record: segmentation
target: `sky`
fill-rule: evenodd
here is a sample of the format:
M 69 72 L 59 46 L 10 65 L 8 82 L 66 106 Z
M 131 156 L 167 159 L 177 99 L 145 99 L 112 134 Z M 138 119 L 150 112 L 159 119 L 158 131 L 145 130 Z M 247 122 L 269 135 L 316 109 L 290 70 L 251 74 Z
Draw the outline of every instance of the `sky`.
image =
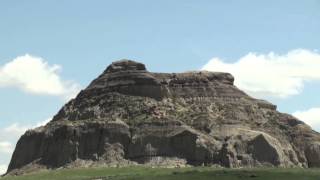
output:
M 149 71 L 162 72 L 180 72 L 194 70 L 223 71 L 232 73 L 235 77 L 235 83 L 238 87 L 254 97 L 265 99 L 277 105 L 279 111 L 292 114 L 309 124 L 315 130 L 320 131 L 320 97 L 318 93 L 320 89 L 320 10 L 320 0 L 281 0 L 256 1 L 250 0 L 226 0 L 222 1 L 204 0 L 164 0 L 160 1 L 140 0 L 131 1 L 127 0 L 46 0 L 0 0 L 0 174 L 6 170 L 18 138 L 28 129 L 42 125 L 49 121 L 66 102 L 84 88 L 106 68 L 111 62 L 122 59 L 131 59 L 145 63 Z

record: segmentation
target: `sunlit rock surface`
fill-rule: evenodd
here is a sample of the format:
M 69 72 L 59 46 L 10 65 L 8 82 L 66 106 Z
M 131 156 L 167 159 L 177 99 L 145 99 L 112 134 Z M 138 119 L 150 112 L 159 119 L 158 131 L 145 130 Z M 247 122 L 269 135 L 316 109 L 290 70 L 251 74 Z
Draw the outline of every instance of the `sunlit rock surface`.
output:
M 199 165 L 233 167 L 255 167 L 264 166 L 287 167 L 320 167 L 320 135 L 302 122 L 288 114 L 283 114 L 276 111 L 276 106 L 268 102 L 250 97 L 233 85 L 234 77 L 228 73 L 206 72 L 202 71 L 181 73 L 156 73 L 148 72 L 144 64 L 128 60 L 122 60 L 111 64 L 105 71 L 74 99 L 67 103 L 46 126 L 30 130 L 23 135 L 16 146 L 8 171 L 12 174 L 17 174 L 35 169 L 46 168 L 89 166 L 122 166 L 139 164 L 169 166 Z

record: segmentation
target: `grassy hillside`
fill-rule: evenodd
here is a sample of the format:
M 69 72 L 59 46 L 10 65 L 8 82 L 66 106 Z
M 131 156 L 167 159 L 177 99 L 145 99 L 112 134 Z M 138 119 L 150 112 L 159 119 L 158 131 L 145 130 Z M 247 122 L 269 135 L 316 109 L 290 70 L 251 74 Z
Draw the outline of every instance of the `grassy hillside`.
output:
M 228 169 L 200 168 L 191 168 L 171 169 L 157 168 L 135 167 L 129 167 L 127 168 L 98 168 L 78 169 L 74 169 L 50 171 L 44 171 L 39 173 L 16 177 L 8 177 L 0 178 L 2 180 L 61 180 L 65 179 L 72 180 L 94 180 L 92 179 L 101 180 L 181 180 L 232 180 L 245 180 L 249 179 L 258 180 L 320 180 L 320 169 L 240 169 L 236 170 Z

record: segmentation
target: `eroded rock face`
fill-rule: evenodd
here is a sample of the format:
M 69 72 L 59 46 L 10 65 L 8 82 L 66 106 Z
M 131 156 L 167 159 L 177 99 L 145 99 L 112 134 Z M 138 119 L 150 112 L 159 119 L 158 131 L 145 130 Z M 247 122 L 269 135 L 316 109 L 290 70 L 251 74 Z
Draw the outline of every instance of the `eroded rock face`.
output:
M 258 100 L 250 97 L 233 85 L 234 80 L 233 76 L 227 73 L 199 72 L 177 73 L 152 73 L 147 71 L 144 64 L 128 60 L 123 60 L 111 64 L 105 71 L 74 99 L 67 103 L 46 126 L 27 131 L 18 142 L 9 167 L 8 172 L 15 173 L 20 173 L 29 168 L 50 168 L 98 165 L 107 165 L 158 164 L 170 166 L 193 165 L 216 165 L 228 167 L 247 167 L 266 166 L 289 167 L 320 167 L 320 135 L 302 122 L 292 116 L 276 112 L 276 106 L 263 100 Z
M 273 138 L 263 134 L 257 135 L 254 139 L 249 142 L 248 151 L 248 152 L 252 154 L 253 159 L 257 160 L 258 162 L 265 163 L 269 163 L 272 165 L 277 166 L 281 165 L 284 161 L 283 156 L 284 156 L 283 151 L 281 148 L 281 146 L 276 139 Z
M 305 152 L 306 156 L 306 158 L 308 161 L 309 168 L 310 167 L 320 167 L 320 143 L 318 142 L 319 143 L 315 143 L 308 146 Z

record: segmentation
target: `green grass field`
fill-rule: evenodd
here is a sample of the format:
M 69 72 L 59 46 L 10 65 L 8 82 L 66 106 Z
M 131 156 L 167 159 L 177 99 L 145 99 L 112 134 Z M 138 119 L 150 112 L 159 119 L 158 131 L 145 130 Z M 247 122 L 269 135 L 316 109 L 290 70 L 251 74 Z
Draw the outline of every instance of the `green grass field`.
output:
M 50 171 L 45 171 L 34 174 L 26 175 L 25 176 L 9 177 L 0 178 L 2 180 L 77 180 L 152 180 L 244 180 L 248 179 L 257 180 L 320 180 L 320 169 L 228 169 L 206 168 L 189 168 L 173 169 L 157 168 L 135 167 L 128 167 L 126 168 L 99 168 L 77 169 L 69 169 Z

